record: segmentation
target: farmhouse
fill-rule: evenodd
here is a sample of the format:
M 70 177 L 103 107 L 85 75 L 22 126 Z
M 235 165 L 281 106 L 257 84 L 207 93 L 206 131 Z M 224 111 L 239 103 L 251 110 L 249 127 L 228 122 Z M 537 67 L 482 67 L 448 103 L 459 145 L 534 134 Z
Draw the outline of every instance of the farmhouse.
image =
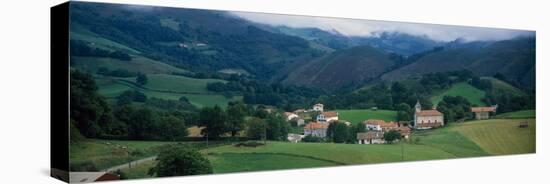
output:
M 313 111 L 318 111 L 323 112 L 324 110 L 324 105 L 322 104 L 318 103 L 314 105 L 313 106 Z
M 327 112 L 323 112 L 319 114 L 316 118 L 317 121 L 320 122 L 324 123 L 333 121 L 337 121 L 338 119 L 338 112 L 333 111 L 329 111 Z
M 444 115 L 440 112 L 434 109 L 430 110 L 422 110 L 419 102 L 415 105 L 414 124 L 414 128 L 419 129 L 428 129 L 436 127 L 439 127 L 444 125 Z
M 398 123 L 394 122 L 385 122 L 384 120 L 374 119 L 370 119 L 362 122 L 365 124 L 367 130 L 382 131 L 386 132 L 392 129 L 398 128 Z
M 284 112 L 284 114 L 287 119 L 287 121 L 289 121 L 295 118 L 299 118 L 300 117 L 296 114 L 291 112 Z
M 409 127 L 405 126 L 402 126 L 395 129 L 395 130 L 399 132 L 400 133 L 402 138 L 408 139 L 411 133 L 411 129 Z
M 485 107 L 472 107 L 471 110 L 475 115 L 475 117 L 477 120 L 488 119 L 490 118 L 490 113 L 493 112 L 493 113 L 496 112 L 498 105 L 493 105 L 495 106 Z
M 322 138 L 326 137 L 326 133 L 328 128 L 328 124 L 327 123 L 311 122 L 304 126 L 304 135 L 307 136 L 309 135 Z
M 361 133 L 357 133 L 357 136 L 358 144 L 384 144 L 385 142 L 383 135 L 385 134 L 381 131 L 369 131 L 367 132 Z

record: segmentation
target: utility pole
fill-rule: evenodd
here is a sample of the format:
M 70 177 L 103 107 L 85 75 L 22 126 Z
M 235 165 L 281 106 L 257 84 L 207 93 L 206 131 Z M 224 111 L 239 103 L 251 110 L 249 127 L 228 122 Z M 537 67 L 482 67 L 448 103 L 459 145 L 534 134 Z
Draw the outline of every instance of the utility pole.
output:
M 401 161 L 405 161 L 405 151 L 403 147 L 403 141 L 401 141 Z
M 264 124 L 264 136 L 263 137 L 264 141 L 264 145 L 266 145 L 266 140 L 267 130 L 267 126 L 268 125 Z

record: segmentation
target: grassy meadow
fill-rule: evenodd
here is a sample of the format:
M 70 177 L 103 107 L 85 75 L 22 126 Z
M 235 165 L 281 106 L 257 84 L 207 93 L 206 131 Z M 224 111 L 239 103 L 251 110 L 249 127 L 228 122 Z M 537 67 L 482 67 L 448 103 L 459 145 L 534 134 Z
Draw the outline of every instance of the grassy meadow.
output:
M 207 91 L 206 86 L 207 82 L 220 81 L 224 80 L 208 79 L 196 79 L 179 76 L 160 74 L 157 75 L 148 75 L 150 81 L 145 85 L 146 89 L 136 86 L 133 82 L 134 78 L 122 78 L 102 77 L 96 78 L 96 82 L 99 88 L 98 93 L 108 98 L 115 98 L 127 90 L 137 90 L 143 92 L 149 98 L 154 97 L 169 100 L 178 100 L 183 96 L 189 99 L 190 103 L 198 107 L 213 106 L 217 105 L 223 107 L 227 106 L 227 102 L 241 100 L 243 96 L 236 96 L 228 98 L 220 94 L 214 94 Z M 175 79 L 187 80 L 186 82 L 182 82 Z M 170 83 L 173 85 L 168 85 L 162 80 L 167 80 L 166 83 Z
M 536 128 L 535 119 L 492 119 L 488 120 L 474 121 L 464 123 L 459 126 L 453 127 L 453 129 L 459 132 L 481 147 L 484 150 L 492 155 L 502 155 L 513 154 L 534 153 L 536 150 Z M 519 128 L 518 126 L 520 121 L 527 121 L 529 125 L 527 128 Z
M 444 96 L 462 96 L 467 99 L 470 103 L 480 105 L 482 106 L 486 104 L 480 100 L 485 96 L 485 92 L 476 88 L 465 82 L 461 82 L 454 85 L 449 89 L 439 94 L 432 97 L 431 100 L 433 104 L 437 104 L 441 101 L 442 101 Z
M 386 110 L 381 110 L 361 109 L 355 109 L 351 110 L 336 110 L 339 114 L 339 119 L 341 120 L 345 120 L 349 121 L 353 123 L 359 123 L 365 120 L 370 119 L 381 119 L 387 121 L 395 121 L 397 117 L 397 113 L 396 111 Z

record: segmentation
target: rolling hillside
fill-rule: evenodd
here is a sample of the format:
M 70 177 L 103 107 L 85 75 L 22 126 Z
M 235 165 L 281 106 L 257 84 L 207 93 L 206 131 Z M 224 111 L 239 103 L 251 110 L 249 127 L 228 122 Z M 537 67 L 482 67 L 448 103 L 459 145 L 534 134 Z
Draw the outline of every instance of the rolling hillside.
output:
M 470 103 L 475 104 L 479 106 L 483 106 L 486 105 L 483 101 L 482 103 L 482 99 L 485 95 L 485 92 L 476 88 L 465 82 L 461 82 L 461 83 L 454 84 L 451 88 L 432 97 L 431 100 L 433 104 L 436 104 L 443 100 L 444 96 L 461 96 L 467 99 Z
M 183 68 L 195 70 L 215 71 L 230 68 L 245 70 L 250 73 L 269 78 L 272 73 L 286 63 L 298 58 L 308 58 L 320 50 L 311 48 L 309 42 L 301 38 L 269 32 L 256 27 L 249 22 L 222 11 L 213 11 L 190 9 L 136 6 L 129 8 L 124 5 L 93 3 L 83 4 L 73 1 L 71 12 L 71 24 L 78 28 L 72 30 L 71 39 L 77 39 L 115 45 L 107 48 L 116 49 L 132 54 L 141 53 L 149 58 Z M 94 41 L 91 37 L 99 38 Z
M 174 78 L 178 78 L 182 76 L 176 76 L 161 74 L 163 75 L 152 75 L 153 81 L 149 83 L 144 87 L 137 86 L 134 82 L 133 78 L 117 78 L 105 77 L 96 79 L 96 82 L 99 88 L 98 93 L 108 98 L 112 98 L 113 99 L 127 90 L 135 90 L 143 92 L 147 97 L 151 98 L 151 97 L 169 100 L 178 100 L 183 96 L 187 98 L 190 102 L 192 104 L 200 108 L 207 106 L 211 107 L 217 105 L 223 107 L 225 107 L 229 101 L 235 101 L 242 100 L 242 96 L 236 96 L 229 98 L 222 95 L 209 92 L 206 91 L 206 84 L 214 79 L 196 79 L 188 78 L 184 80 L 173 80 Z M 166 85 L 168 84 L 175 84 L 173 85 Z
M 336 51 L 319 59 L 301 61 L 287 66 L 279 76 L 283 83 L 297 85 L 302 85 L 327 89 L 333 89 L 348 85 L 358 85 L 374 79 L 388 70 L 396 63 L 391 59 L 389 54 L 369 46 L 360 46 L 348 49 Z
M 414 76 L 419 76 L 423 74 L 435 72 L 441 72 L 464 69 L 468 69 L 481 76 L 494 76 L 497 72 L 504 75 L 508 79 L 515 81 L 527 87 L 533 88 L 535 85 L 534 81 L 535 55 L 535 42 L 533 38 L 517 38 L 515 39 L 495 42 L 485 47 L 477 49 L 469 48 L 451 48 L 429 54 L 408 65 L 387 73 L 380 77 L 384 80 L 388 80 L 392 81 L 405 79 Z

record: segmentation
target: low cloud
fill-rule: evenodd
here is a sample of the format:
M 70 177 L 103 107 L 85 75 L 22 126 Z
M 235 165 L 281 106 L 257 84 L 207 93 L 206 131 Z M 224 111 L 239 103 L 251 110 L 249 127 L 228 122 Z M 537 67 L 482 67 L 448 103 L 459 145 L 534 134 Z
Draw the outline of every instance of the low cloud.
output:
M 286 26 L 296 28 L 318 28 L 325 31 L 334 32 L 349 36 L 362 36 L 366 37 L 375 36 L 379 33 L 384 32 L 398 32 L 418 36 L 426 36 L 434 40 L 441 41 L 450 41 L 461 38 L 467 41 L 505 40 L 520 36 L 534 36 L 534 31 L 529 31 L 505 29 L 486 28 L 459 26 L 453 26 L 430 24 L 404 23 L 400 22 L 363 20 L 319 17 L 286 15 L 258 13 L 234 12 L 229 13 L 234 15 L 253 22 L 277 26 Z

